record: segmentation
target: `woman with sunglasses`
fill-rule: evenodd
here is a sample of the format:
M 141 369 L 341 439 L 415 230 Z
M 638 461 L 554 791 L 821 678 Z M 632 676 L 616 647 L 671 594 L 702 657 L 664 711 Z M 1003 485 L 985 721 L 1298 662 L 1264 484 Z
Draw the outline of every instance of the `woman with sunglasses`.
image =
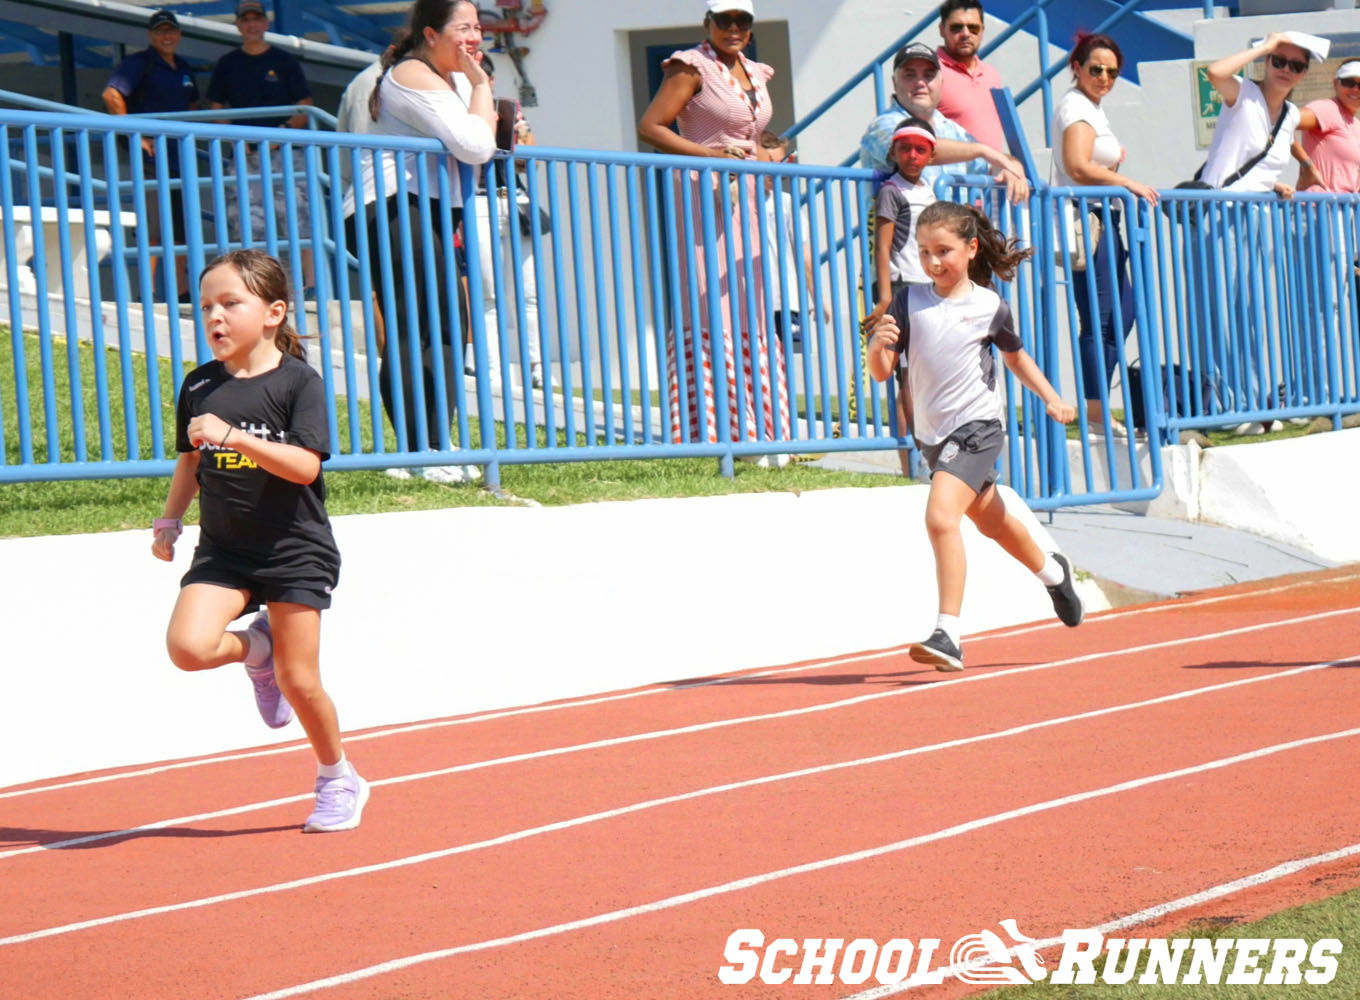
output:
M 1274 392 L 1264 375 L 1273 347 L 1254 319 L 1264 306 L 1256 289 L 1269 287 L 1270 225 L 1262 226 L 1259 240 L 1249 246 L 1225 204 L 1200 202 L 1186 221 L 1187 255 L 1187 303 L 1196 314 L 1197 348 L 1192 357 L 1206 414 L 1270 408 Z M 1290 199 L 1295 189 L 1279 177 L 1291 158 L 1290 148 L 1301 112 L 1287 97 L 1302 80 L 1312 61 L 1326 58 L 1328 41 L 1300 32 L 1275 32 L 1251 47 L 1218 60 L 1207 68 L 1208 81 L 1224 99 L 1206 161 L 1197 177 L 1212 188 L 1237 192 L 1274 193 Z M 1276 429 L 1276 421 L 1226 422 L 1220 429 L 1251 436 Z M 1255 60 L 1265 59 L 1264 74 L 1259 84 L 1241 72 Z M 1220 284 L 1214 253 L 1220 253 L 1226 288 Z
M 1301 110 L 1298 126 L 1299 140 L 1295 145 L 1294 154 L 1301 166 L 1298 186 L 1300 190 L 1345 193 L 1360 192 L 1360 100 L 1360 60 L 1350 60 L 1339 66 L 1333 81 L 1334 97 L 1312 101 Z
M 1100 102 L 1113 88 L 1123 64 L 1122 50 L 1107 34 L 1080 34 L 1068 60 L 1075 86 L 1061 98 L 1055 110 L 1052 130 L 1055 146 L 1051 172 L 1053 186 L 1119 186 L 1154 204 L 1159 200 L 1155 190 L 1118 172 L 1126 153 L 1112 130 Z M 1092 212 L 1080 227 L 1073 225 L 1074 255 L 1083 254 L 1089 238 L 1094 255 L 1087 273 L 1093 278 L 1094 291 L 1084 275 L 1074 270 L 1072 284 L 1080 331 L 1078 343 L 1088 423 L 1093 432 L 1104 427 L 1104 399 L 1108 399 L 1110 380 L 1119 363 L 1120 344 L 1132 330 L 1134 318 L 1133 294 L 1127 267 L 1128 253 L 1121 229 L 1122 213 L 1117 202 L 1110 208 L 1111 231 L 1104 235 L 1098 227 L 1103 216 Z M 1114 422 L 1112 432 L 1115 437 L 1127 437 L 1125 426 Z M 1112 277 L 1109 255 L 1114 253 Z
M 1278 179 L 1290 159 L 1290 146 L 1301 112 L 1286 98 L 1305 75 L 1313 58 L 1324 59 L 1325 53 L 1316 54 L 1298 43 L 1310 37 L 1294 32 L 1276 33 L 1254 46 L 1214 62 L 1206 69 L 1208 80 L 1224 101 L 1222 106 L 1201 178 L 1212 187 L 1237 191 L 1274 192 L 1285 198 L 1292 196 L 1294 188 Z M 1260 84 L 1238 73 L 1259 58 L 1266 58 L 1265 74 Z M 1263 150 L 1267 154 L 1239 176 L 1240 169 Z M 1283 114 L 1284 118 L 1277 132 L 1274 128 Z
M 710 263 L 716 263 L 722 344 L 732 440 L 776 440 L 791 435 L 782 343 L 766 336 L 761 242 L 755 237 L 748 248 L 742 245 L 743 218 L 750 233 L 757 233 L 761 201 L 755 174 L 737 174 L 730 185 L 715 178 L 709 190 L 717 225 L 715 262 L 707 262 L 701 247 L 696 247 L 694 277 L 698 293 L 698 338 L 693 338 L 686 253 L 679 252 L 683 337 L 683 381 L 675 337 L 667 337 L 671 438 L 675 441 L 718 441 L 714 387 L 715 347 L 709 325 L 708 275 Z M 638 125 L 638 137 L 664 153 L 688 156 L 767 160 L 771 157 L 758 141 L 773 115 L 767 85 L 774 69 L 747 58 L 742 51 L 750 44 L 754 17 L 753 0 L 706 0 L 705 39 L 698 47 L 673 53 L 663 64 L 664 80 Z M 691 172 L 695 240 L 702 234 L 698 172 Z M 731 193 L 730 232 L 724 230 L 721 197 Z M 748 310 L 747 262 L 753 281 L 754 312 Z M 735 271 L 728 270 L 728 239 L 732 242 Z M 731 304 L 738 304 L 738 332 L 734 334 Z M 777 456 L 775 464 L 787 464 L 788 456 Z M 757 463 L 768 465 L 772 460 L 762 455 Z

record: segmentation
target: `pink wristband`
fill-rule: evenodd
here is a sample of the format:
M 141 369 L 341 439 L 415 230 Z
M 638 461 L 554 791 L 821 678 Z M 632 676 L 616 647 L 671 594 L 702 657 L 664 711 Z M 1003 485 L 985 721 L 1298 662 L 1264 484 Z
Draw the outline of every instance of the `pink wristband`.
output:
M 182 533 L 182 520 L 178 518 L 155 518 L 153 521 L 153 530 L 158 532 L 164 530 L 172 531 L 177 535 Z

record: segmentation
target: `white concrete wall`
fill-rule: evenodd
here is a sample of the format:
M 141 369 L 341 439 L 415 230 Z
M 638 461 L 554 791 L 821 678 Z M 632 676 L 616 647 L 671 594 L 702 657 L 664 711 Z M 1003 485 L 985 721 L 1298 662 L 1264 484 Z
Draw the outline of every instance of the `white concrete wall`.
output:
M 933 560 L 922 524 L 927 487 L 910 486 L 538 508 L 471 508 L 337 518 L 334 526 L 345 564 L 333 607 L 323 618 L 323 674 L 347 730 L 444 716 L 900 645 L 929 635 L 937 612 Z M 194 675 L 177 672 L 164 654 L 163 631 L 198 532 L 183 535 L 173 565 L 149 555 L 150 531 L 0 541 L 0 609 L 6 638 L 4 698 L 0 698 L 0 787 L 68 773 L 300 739 L 299 726 L 269 731 L 256 716 L 249 684 L 238 665 Z M 1047 593 L 1031 574 L 964 524 L 971 569 L 962 622 L 967 633 L 1053 616 Z M 1008 502 L 1049 547 L 1053 542 L 1012 493 Z

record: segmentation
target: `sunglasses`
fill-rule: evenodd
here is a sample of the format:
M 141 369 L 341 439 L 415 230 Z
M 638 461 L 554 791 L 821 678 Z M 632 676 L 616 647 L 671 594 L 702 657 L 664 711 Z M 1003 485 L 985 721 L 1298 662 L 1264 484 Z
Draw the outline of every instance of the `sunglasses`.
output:
M 1115 67 L 1110 67 L 1097 65 L 1087 66 L 1087 72 L 1094 78 L 1098 79 L 1102 77 L 1106 77 L 1113 81 L 1119 76 L 1119 69 Z
M 983 25 L 979 23 L 975 24 L 971 23 L 955 23 L 946 26 L 947 33 L 955 34 L 967 32 L 973 34 L 980 35 L 983 30 Z
M 1352 89 L 1360 88 L 1360 78 L 1347 78 L 1336 80 L 1343 88 Z
M 1283 70 L 1287 68 L 1296 75 L 1305 73 L 1309 66 L 1308 61 L 1288 59 L 1282 56 L 1271 54 L 1269 57 L 1269 62 L 1274 68 Z
M 714 24 L 721 30 L 729 30 L 735 27 L 739 30 L 746 31 L 751 29 L 754 19 L 752 15 L 744 12 L 733 13 L 729 12 L 723 12 L 713 15 Z

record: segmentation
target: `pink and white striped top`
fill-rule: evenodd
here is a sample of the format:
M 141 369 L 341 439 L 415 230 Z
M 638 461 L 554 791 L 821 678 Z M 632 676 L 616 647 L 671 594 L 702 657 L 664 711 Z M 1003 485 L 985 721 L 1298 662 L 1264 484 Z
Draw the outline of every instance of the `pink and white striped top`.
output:
M 676 122 L 682 137 L 713 149 L 736 146 L 755 156 L 760 134 L 768 127 L 772 112 L 767 83 L 774 74 L 773 67 L 739 56 L 754 87 L 754 102 L 749 98 L 733 75 L 717 57 L 708 43 L 704 42 L 696 48 L 674 52 L 663 64 L 663 69 L 676 61 L 692 66 L 701 74 L 702 87 L 680 112 Z

